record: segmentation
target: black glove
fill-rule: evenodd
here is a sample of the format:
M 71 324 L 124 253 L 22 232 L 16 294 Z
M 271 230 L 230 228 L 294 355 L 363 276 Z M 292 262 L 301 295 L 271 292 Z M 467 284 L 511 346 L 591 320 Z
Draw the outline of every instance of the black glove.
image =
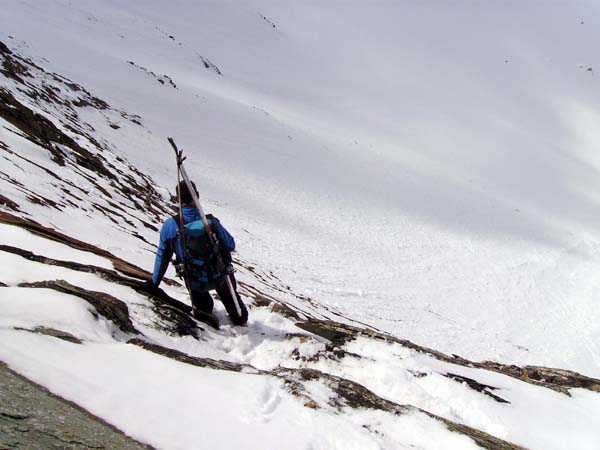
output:
M 154 294 L 158 293 L 158 286 L 150 279 L 141 284 L 140 288 L 145 291 L 149 293 Z

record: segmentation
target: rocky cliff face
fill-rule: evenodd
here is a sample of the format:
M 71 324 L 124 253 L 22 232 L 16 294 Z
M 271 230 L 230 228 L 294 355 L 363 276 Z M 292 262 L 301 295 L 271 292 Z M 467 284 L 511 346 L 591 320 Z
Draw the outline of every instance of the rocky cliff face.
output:
M 0 200 L 5 209 L 32 217 L 48 208 L 59 214 L 71 217 L 101 217 L 107 228 L 113 227 L 145 241 L 144 231 L 155 233 L 160 219 L 170 212 L 151 179 L 140 172 L 119 154 L 114 145 L 96 136 L 94 124 L 116 130 L 127 124 L 134 128 L 145 130 L 139 117 L 114 108 L 89 92 L 82 86 L 58 74 L 47 71 L 31 60 L 16 53 L 0 42 L 0 72 L 2 79 L 0 90 L 0 118 L 4 120 L 0 146 L 5 161 L 1 174 L 4 188 Z

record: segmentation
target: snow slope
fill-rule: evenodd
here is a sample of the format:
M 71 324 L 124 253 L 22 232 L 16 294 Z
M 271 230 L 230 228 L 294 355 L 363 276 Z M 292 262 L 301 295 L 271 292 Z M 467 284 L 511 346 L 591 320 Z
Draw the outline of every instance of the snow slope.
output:
M 248 327 L 228 326 L 223 307 L 219 304 L 216 311 L 225 325 L 218 331 L 200 328 L 198 338 L 165 331 L 164 324 L 149 299 L 130 287 L 118 285 L 97 273 L 82 272 L 80 267 L 65 268 L 7 251 L 4 245 L 20 242 L 20 248 L 40 256 L 99 267 L 113 266 L 110 260 L 47 240 L 15 226 L 1 224 L 0 262 L 3 267 L 0 310 L 0 359 L 25 376 L 82 407 L 136 439 L 160 449 L 222 448 L 365 449 L 435 449 L 514 448 L 518 447 L 480 446 L 440 421 L 439 417 L 473 428 L 493 436 L 531 449 L 594 449 L 600 441 L 600 403 L 597 392 L 584 389 L 569 389 L 568 395 L 498 373 L 441 361 L 430 355 L 399 344 L 359 337 L 332 353 L 328 341 L 303 330 L 294 321 L 275 312 L 271 307 L 258 307 L 249 296 L 245 299 L 252 307 Z M 131 340 L 135 333 L 125 331 L 75 291 L 68 294 L 40 282 L 57 279 L 92 292 L 108 294 L 126 303 L 133 326 L 144 342 L 185 353 L 187 359 L 177 360 L 153 352 Z M 314 370 L 358 383 L 392 404 L 402 405 L 398 414 L 376 409 L 360 394 L 344 397 L 334 379 L 312 378 L 300 370 Z M 190 358 L 208 358 L 221 364 L 220 369 L 190 364 Z M 479 392 L 467 384 L 475 380 L 485 387 Z M 48 335 L 47 330 L 60 330 L 61 339 Z M 170 292 L 183 298 L 182 288 Z M 224 370 L 228 363 L 242 369 Z
M 443 5 L 419 2 L 331 2 L 324 5 L 307 2 L 173 2 L 167 10 L 161 2 L 145 2 L 143 6 L 115 1 L 47 1 L 37 8 L 32 1 L 7 1 L 2 17 L 2 40 L 27 49 L 30 56 L 46 59 L 48 67 L 84 85 L 111 104 L 142 117 L 147 133 L 97 129 L 137 166 L 151 174 L 163 187 L 172 189 L 174 172 L 165 136 L 171 136 L 190 153 L 189 168 L 209 204 L 239 236 L 241 255 L 273 270 L 294 287 L 321 302 L 381 328 L 428 345 L 477 358 L 492 358 L 567 367 L 599 375 L 597 301 L 599 260 L 597 123 L 599 119 L 595 45 L 600 37 L 595 2 L 558 3 L 508 2 L 486 5 L 468 1 Z M 146 253 L 144 266 L 150 267 L 151 253 Z

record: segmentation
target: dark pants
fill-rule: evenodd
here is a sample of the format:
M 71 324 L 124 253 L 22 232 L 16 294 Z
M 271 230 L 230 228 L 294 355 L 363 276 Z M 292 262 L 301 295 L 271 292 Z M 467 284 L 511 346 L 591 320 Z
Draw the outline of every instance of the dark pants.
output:
M 225 278 L 221 282 L 215 289 L 217 293 L 232 321 L 236 325 L 242 325 L 246 323 L 248 318 L 248 312 L 239 295 L 236 288 L 236 282 L 234 277 L 230 276 L 237 299 L 233 298 Z M 205 291 L 202 285 L 191 281 L 190 286 L 191 300 L 194 308 L 209 314 L 211 314 L 213 309 L 214 303 L 213 299 L 209 292 Z M 237 301 L 241 311 L 241 316 L 238 314 L 235 303 Z

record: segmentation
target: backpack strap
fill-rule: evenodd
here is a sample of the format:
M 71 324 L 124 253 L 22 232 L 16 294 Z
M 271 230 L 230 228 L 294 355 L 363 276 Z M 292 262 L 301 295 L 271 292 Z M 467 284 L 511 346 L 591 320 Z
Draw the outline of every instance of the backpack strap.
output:
M 175 257 L 175 263 L 176 265 L 181 263 L 182 261 L 177 251 L 177 241 L 181 238 L 180 233 L 179 213 L 174 215 L 170 217 L 176 222 L 177 226 L 177 238 L 173 240 L 170 240 L 170 241 L 172 248 L 173 253 Z

